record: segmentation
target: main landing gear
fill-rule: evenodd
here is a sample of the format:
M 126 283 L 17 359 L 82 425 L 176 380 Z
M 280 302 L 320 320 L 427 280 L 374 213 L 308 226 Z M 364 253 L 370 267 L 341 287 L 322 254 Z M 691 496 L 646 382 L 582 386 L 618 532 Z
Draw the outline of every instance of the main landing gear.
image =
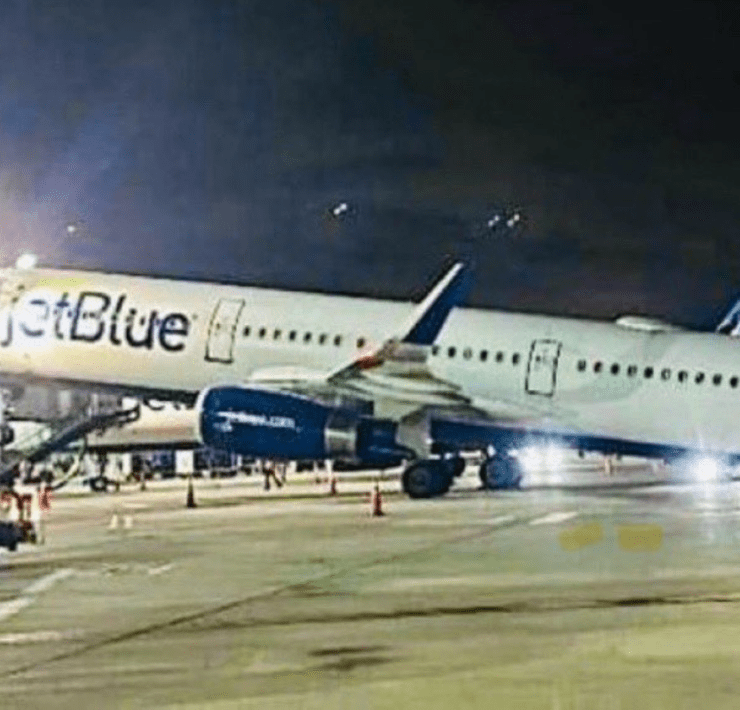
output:
M 416 461 L 407 467 L 402 474 L 402 484 L 404 492 L 411 498 L 430 498 L 444 495 L 451 488 L 454 478 L 462 474 L 465 468 L 465 460 L 459 457 L 452 458 L 428 459 Z
M 447 458 L 418 460 L 409 465 L 402 474 L 402 484 L 404 492 L 411 498 L 429 498 L 438 497 L 447 493 L 456 477 L 462 474 L 465 468 L 465 461 L 461 456 Z M 491 490 L 510 490 L 520 488 L 523 477 L 522 467 L 518 459 L 509 455 L 497 454 L 485 458 L 479 469 L 479 476 L 484 488 Z
M 519 489 L 523 476 L 521 465 L 517 459 L 511 456 L 498 454 L 485 459 L 480 467 L 479 476 L 484 488 L 491 490 Z

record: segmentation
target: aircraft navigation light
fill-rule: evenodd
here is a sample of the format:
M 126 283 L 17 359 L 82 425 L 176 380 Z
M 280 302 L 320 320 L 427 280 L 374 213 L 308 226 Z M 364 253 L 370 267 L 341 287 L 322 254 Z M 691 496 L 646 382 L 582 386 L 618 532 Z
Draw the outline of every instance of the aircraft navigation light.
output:
M 77 225 L 73 224 L 74 223 L 70 223 L 66 225 L 66 232 L 70 235 L 72 235 L 76 233 L 78 229 Z
M 23 270 L 32 269 L 36 266 L 38 261 L 38 257 L 34 254 L 30 253 L 24 253 L 19 256 L 16 262 L 16 268 Z
M 341 202 L 334 207 L 333 207 L 331 211 L 333 216 L 336 218 L 340 217 L 348 212 L 349 206 L 347 202 Z
M 507 220 L 507 227 L 512 228 L 521 221 L 521 217 L 520 213 L 516 212 Z

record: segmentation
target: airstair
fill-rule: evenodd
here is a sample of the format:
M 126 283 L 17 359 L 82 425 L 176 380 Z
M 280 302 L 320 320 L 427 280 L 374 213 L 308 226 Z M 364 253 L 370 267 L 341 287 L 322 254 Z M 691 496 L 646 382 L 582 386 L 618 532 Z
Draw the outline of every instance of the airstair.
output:
M 52 454 L 62 450 L 70 444 L 83 438 L 93 431 L 103 431 L 115 426 L 122 426 L 139 418 L 141 405 L 137 404 L 133 406 L 92 413 L 78 413 L 54 422 L 44 431 L 16 443 L 14 447 L 20 453 L 11 461 L 5 462 L 0 468 L 0 487 L 12 488 L 24 465 L 34 465 L 43 461 Z
M 97 430 L 101 432 L 113 426 L 122 426 L 139 418 L 140 404 L 124 408 L 118 402 L 117 406 L 77 413 L 60 419 L 50 424 L 43 432 L 16 443 L 14 458 L 0 465 L 0 546 L 12 551 L 16 549 L 19 543 L 37 543 L 43 539 L 40 516 L 34 513 L 34 507 L 38 511 L 40 503 L 34 506 L 34 494 L 14 491 L 14 484 L 25 466 L 32 466 L 45 460 L 53 453 L 63 450 L 70 444 Z M 39 487 L 38 496 L 46 493 Z M 73 471 L 61 484 L 66 483 Z M 85 451 L 82 447 L 80 458 Z

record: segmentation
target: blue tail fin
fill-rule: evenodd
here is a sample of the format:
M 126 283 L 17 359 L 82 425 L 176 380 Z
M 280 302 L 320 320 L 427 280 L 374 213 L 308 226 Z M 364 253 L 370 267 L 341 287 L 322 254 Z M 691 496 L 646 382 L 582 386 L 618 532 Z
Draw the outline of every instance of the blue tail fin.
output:
M 736 337 L 740 335 L 740 297 L 733 305 L 716 328 L 716 332 Z

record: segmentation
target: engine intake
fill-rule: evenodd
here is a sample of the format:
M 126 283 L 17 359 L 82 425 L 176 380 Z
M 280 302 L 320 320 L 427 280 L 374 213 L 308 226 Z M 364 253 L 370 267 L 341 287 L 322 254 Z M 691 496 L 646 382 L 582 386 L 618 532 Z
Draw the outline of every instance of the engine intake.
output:
M 199 436 L 204 445 L 248 456 L 294 460 L 344 459 L 381 466 L 394 465 L 412 453 L 396 442 L 397 426 L 394 422 L 370 418 L 351 409 L 332 407 L 303 396 L 235 385 L 212 387 L 202 392 L 197 404 Z

